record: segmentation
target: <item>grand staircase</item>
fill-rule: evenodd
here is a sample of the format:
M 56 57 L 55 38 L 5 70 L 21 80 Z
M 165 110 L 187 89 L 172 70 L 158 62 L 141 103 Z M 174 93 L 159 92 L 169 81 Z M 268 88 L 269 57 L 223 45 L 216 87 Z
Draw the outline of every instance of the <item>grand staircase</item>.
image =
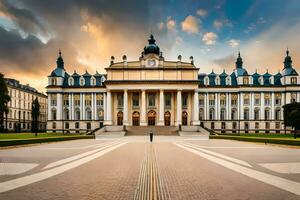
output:
M 155 135 L 174 136 L 178 136 L 178 127 L 174 126 L 126 126 L 126 136 L 136 136 L 141 135 L 139 136 L 149 135 L 149 134 L 151 130 L 154 134 Z

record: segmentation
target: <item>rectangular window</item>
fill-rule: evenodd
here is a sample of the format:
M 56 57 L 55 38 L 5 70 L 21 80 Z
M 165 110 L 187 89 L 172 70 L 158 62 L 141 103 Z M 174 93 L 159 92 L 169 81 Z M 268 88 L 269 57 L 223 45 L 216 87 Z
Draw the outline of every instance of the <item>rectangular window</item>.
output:
M 187 93 L 183 93 L 182 96 L 182 107 L 187 107 L 188 105 L 188 94 Z
M 68 94 L 64 94 L 63 97 L 63 105 L 65 106 L 69 106 L 69 95 Z
M 166 107 L 170 108 L 171 106 L 171 93 L 166 93 L 165 96 L 165 107 Z
M 50 95 L 51 101 L 51 106 L 56 106 L 57 104 L 57 95 L 56 94 L 52 94 Z
M 80 106 L 80 95 L 79 94 L 75 94 L 74 97 L 74 106 Z
M 132 103 L 133 107 L 139 107 L 139 93 L 135 92 L 134 94 L 133 92 L 132 99 Z
M 86 94 L 85 97 L 85 105 L 87 106 L 91 106 L 91 101 L 92 97 L 91 99 L 91 94 Z
M 123 107 L 123 94 L 118 93 L 117 96 L 117 106 L 119 107 Z
M 154 107 L 155 105 L 155 93 L 149 93 L 148 96 L 148 106 L 149 106 L 152 107 L 150 106 Z
M 297 83 L 297 77 L 291 77 L 291 83 L 292 85 L 296 85 Z
M 96 97 L 96 102 L 97 106 L 103 106 L 103 94 L 97 94 Z
M 245 77 L 244 79 L 243 77 L 243 83 L 244 85 L 248 85 L 249 83 L 249 79 Z

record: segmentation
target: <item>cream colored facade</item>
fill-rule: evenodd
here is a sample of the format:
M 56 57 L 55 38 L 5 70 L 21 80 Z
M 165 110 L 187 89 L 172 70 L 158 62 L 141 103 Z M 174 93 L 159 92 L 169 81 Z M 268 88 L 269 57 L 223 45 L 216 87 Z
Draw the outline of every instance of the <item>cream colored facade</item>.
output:
M 57 63 L 57 67 L 48 78 L 49 82 L 47 92 L 49 96 L 48 103 L 48 131 L 59 131 L 80 132 L 92 131 L 104 126 L 193 126 L 202 126 L 217 132 L 285 132 L 283 121 L 283 105 L 296 101 L 300 103 L 300 78 L 292 66 L 292 61 L 288 50 L 284 63 L 284 68 L 281 73 L 272 75 L 267 72 L 262 75 L 255 73 L 250 75 L 244 67 L 242 59 L 239 53 L 236 63 L 236 66 L 232 74 L 226 74 L 225 71 L 221 74 L 212 73 L 208 74 L 199 73 L 199 69 L 194 64 L 192 56 L 189 62 L 183 62 L 180 55 L 177 61 L 166 61 L 152 36 L 151 36 L 138 61 L 128 61 L 125 55 L 121 62 L 116 62 L 113 56 L 110 64 L 106 69 L 106 74 L 97 74 L 92 75 L 87 72 L 81 76 L 75 72 L 71 76 L 64 70 L 64 63 L 60 53 Z M 287 131 L 291 130 L 288 126 Z
M 38 98 L 40 106 L 39 126 L 40 131 L 46 131 L 47 113 L 47 108 L 48 104 L 47 100 L 47 96 L 43 94 L 38 92 L 33 88 L 32 88 L 27 85 L 23 85 L 19 83 L 19 81 L 12 79 L 5 79 L 11 99 L 8 104 L 9 110 L 7 121 L 5 124 L 5 128 L 12 132 L 12 131 L 16 132 L 19 131 L 23 132 L 26 131 L 31 131 L 32 121 L 31 111 L 32 107 L 32 103 L 34 99 Z

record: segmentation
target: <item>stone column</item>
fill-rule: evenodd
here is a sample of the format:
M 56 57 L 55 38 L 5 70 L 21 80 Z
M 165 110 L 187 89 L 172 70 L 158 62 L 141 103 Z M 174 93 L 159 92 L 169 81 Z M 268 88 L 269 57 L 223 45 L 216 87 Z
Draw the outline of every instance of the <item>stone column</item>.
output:
M 68 97 L 69 103 L 68 107 L 69 109 L 69 119 L 67 120 L 72 120 L 72 93 L 69 93 Z
M 94 96 L 95 98 L 95 93 L 91 93 L 91 106 L 92 118 L 90 119 L 95 120 L 96 119 L 95 116 L 96 111 L 94 110 L 96 110 L 95 107 L 95 101 Z
M 275 118 L 275 98 L 274 100 L 275 96 L 273 91 L 271 94 L 271 114 L 270 112 L 271 116 L 270 120 L 274 120 Z
M 140 121 L 140 125 L 143 126 L 147 126 L 146 115 L 146 92 L 143 88 L 141 95 L 142 93 L 141 98 L 141 110 L 140 117 L 141 117 Z
M 240 120 L 244 120 L 244 93 L 240 93 Z
M 125 88 L 123 98 L 123 125 L 127 126 L 129 125 L 128 118 L 128 92 Z
M 82 92 L 81 94 L 80 92 L 80 120 L 83 120 L 83 97 L 82 99 L 83 95 Z
M 104 117 L 104 121 L 108 120 L 107 119 L 107 104 L 106 93 L 103 93 L 103 105 Z
M 214 120 L 218 120 L 219 119 L 218 104 L 219 99 L 218 98 L 218 93 L 213 94 L 215 95 L 215 106 L 214 104 L 215 112 L 215 116 Z
M 193 113 L 193 120 L 192 125 L 200 125 L 199 116 L 199 95 L 197 90 L 195 90 L 194 95 L 194 104 L 193 108 L 194 106 Z
M 83 101 L 82 102 L 82 120 L 86 120 L 86 114 L 85 109 L 86 111 L 85 98 L 85 93 L 83 93 L 82 96 Z
M 61 93 L 57 93 L 57 120 L 62 120 L 63 107 L 62 109 L 63 106 L 62 105 L 62 94 Z
M 74 93 L 71 93 L 71 107 L 70 105 L 71 113 L 71 120 L 75 120 L 74 111 Z
M 177 90 L 177 114 L 176 121 L 175 125 L 177 126 L 181 125 L 182 121 L 182 95 L 181 90 Z
M 264 106 L 265 108 L 264 103 L 265 105 L 264 98 L 264 94 L 262 91 L 260 98 L 261 96 L 260 105 L 260 119 L 263 120 L 264 120 L 264 116 L 265 118 L 264 113 Z
M 51 103 L 51 95 L 52 97 L 51 93 L 49 94 L 48 95 L 48 99 L 47 97 L 48 103 L 48 120 L 53 120 L 52 117 L 51 106 L 52 108 Z M 12 112 L 10 115 L 12 118 L 14 117 Z M 49 130 L 49 127 L 48 128 Z
M 157 125 L 160 126 L 164 126 L 164 92 L 161 88 L 160 93 L 159 99 L 160 97 L 159 106 L 159 119 Z
M 112 125 L 112 104 L 111 91 L 108 90 L 107 93 L 107 103 L 106 101 L 107 106 L 106 111 L 107 109 L 107 118 L 105 122 L 105 125 Z

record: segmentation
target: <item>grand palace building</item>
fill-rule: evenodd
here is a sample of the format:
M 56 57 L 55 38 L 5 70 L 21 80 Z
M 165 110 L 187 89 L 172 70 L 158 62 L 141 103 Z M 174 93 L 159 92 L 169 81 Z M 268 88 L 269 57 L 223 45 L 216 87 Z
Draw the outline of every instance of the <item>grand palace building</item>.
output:
M 300 78 L 292 65 L 292 60 L 287 50 L 282 71 L 275 74 L 266 73 L 262 74 L 248 72 L 244 65 L 239 52 L 233 73 L 227 74 L 224 70 L 220 75 L 213 72 L 207 74 L 199 73 L 199 68 L 194 65 L 193 56 L 189 62 L 183 62 L 180 55 L 177 61 L 166 61 L 151 34 L 148 44 L 142 52 L 138 61 L 128 61 L 126 55 L 121 62 L 116 62 L 113 56 L 109 66 L 105 68 L 107 74 L 91 74 L 87 72 L 81 75 L 75 72 L 70 75 L 65 69 L 61 51 L 57 60 L 57 65 L 48 78 L 47 92 L 48 96 L 48 114 L 47 131 L 53 131 L 86 132 L 105 126 L 171 126 L 179 127 L 184 126 L 201 126 L 217 132 L 285 132 L 283 121 L 283 105 L 296 101 L 300 103 Z

